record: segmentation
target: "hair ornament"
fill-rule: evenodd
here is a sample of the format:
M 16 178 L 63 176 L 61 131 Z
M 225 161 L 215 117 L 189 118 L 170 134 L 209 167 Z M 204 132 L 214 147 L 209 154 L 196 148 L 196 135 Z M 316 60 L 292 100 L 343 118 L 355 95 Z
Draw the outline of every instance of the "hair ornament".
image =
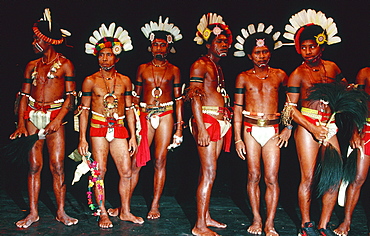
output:
M 216 36 L 220 35 L 223 31 L 226 31 L 230 44 L 232 41 L 232 35 L 230 30 L 226 24 L 223 20 L 222 16 L 218 15 L 215 13 L 207 13 L 209 14 L 204 14 L 200 20 L 199 24 L 197 26 L 197 31 L 194 40 L 198 45 L 202 45 L 204 41 L 208 41 L 212 33 Z M 214 26 L 212 30 L 211 31 L 210 26 Z
M 249 24 L 247 28 L 242 28 L 241 31 L 241 35 L 236 36 L 236 41 L 237 41 L 234 46 L 234 47 L 238 50 L 234 52 L 234 56 L 237 57 L 243 57 L 250 52 L 246 52 L 244 47 L 246 42 L 249 40 L 252 40 L 251 37 L 254 34 L 259 33 L 264 37 L 254 39 L 254 46 L 260 47 L 265 46 L 265 41 L 268 37 L 272 39 L 274 44 L 273 47 L 274 50 L 279 48 L 283 45 L 281 41 L 279 40 L 278 40 L 281 34 L 278 30 L 276 32 L 272 34 L 273 28 L 272 24 L 266 28 L 264 24 L 262 23 L 258 23 L 257 28 L 257 30 L 254 24 Z
M 103 23 L 99 29 L 94 31 L 92 37 L 91 35 L 89 39 L 89 43 L 85 43 L 85 52 L 88 54 L 93 54 L 95 57 L 101 49 L 106 48 L 112 48 L 112 50 L 115 55 L 119 55 L 123 51 L 128 51 L 133 49 L 132 42 L 127 30 L 124 30 L 120 25 L 116 30 L 116 25 L 113 21 L 108 28 Z
M 68 36 L 72 36 L 70 32 L 64 29 L 59 28 L 59 26 L 55 23 L 53 26 L 52 21 L 51 12 L 49 8 L 45 8 L 43 13 L 43 17 L 35 23 L 34 24 L 32 28 L 33 31 L 36 36 L 44 41 L 53 45 L 59 45 L 63 43 L 64 42 L 64 38 Z M 47 24 L 47 29 L 42 26 L 46 26 L 43 24 Z
M 316 12 L 315 10 L 311 9 L 306 10 L 304 9 L 299 12 L 295 14 L 289 19 L 289 23 L 285 27 L 286 32 L 282 35 L 287 39 L 295 42 L 292 43 L 284 43 L 284 45 L 295 45 L 296 49 L 300 45 L 299 40 L 300 33 L 303 31 L 302 27 L 306 27 L 311 25 L 315 25 L 320 26 L 323 30 L 323 32 L 315 36 L 316 42 L 320 45 L 325 44 L 330 45 L 341 42 L 341 38 L 335 35 L 339 32 L 338 31 L 336 25 L 332 17 L 327 18 L 325 14 L 320 11 Z
M 150 23 L 146 23 L 141 29 L 145 37 L 152 41 L 156 38 L 156 32 L 162 31 L 163 32 L 168 33 L 166 36 L 166 40 L 169 44 L 180 40 L 184 37 L 180 33 L 180 29 L 172 23 L 169 23 L 169 18 L 167 17 L 163 23 L 162 18 L 162 16 L 159 16 L 158 24 L 157 22 L 150 21 Z

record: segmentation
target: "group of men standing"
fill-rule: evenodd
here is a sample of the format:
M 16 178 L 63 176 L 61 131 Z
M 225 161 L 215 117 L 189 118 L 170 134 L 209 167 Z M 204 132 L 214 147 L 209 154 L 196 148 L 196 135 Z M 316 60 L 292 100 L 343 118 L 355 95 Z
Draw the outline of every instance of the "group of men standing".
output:
M 324 13 L 311 10 L 299 12 L 306 15 L 307 22 L 293 23 L 296 18 L 292 17 L 284 37 L 293 41 L 297 51 L 305 61 L 288 77 L 284 70 L 269 67 L 272 51 L 282 46 L 279 32 L 272 33 L 273 26 L 266 27 L 261 23 L 243 29 L 237 39 L 235 56 L 248 56 L 254 67 L 239 74 L 235 83 L 234 108 L 230 108 L 230 98 L 225 89 L 225 80 L 219 61 L 228 55 L 233 39 L 230 29 L 219 15 L 212 13 L 204 15 L 200 20 L 194 40 L 199 44 L 205 44 L 208 53 L 192 63 L 190 71 L 190 83 L 184 94 L 179 69 L 168 61 L 167 54 L 175 51 L 172 44 L 182 38 L 180 30 L 166 19 L 144 25 L 141 30 L 151 43 L 149 49 L 153 57 L 151 61 L 139 66 L 133 87 L 130 79 L 116 71 L 115 66 L 121 53 L 132 49 L 131 39 L 127 31 L 113 23 L 107 27 L 103 24 L 93 34 L 86 45 L 86 53 L 98 56 L 99 71 L 85 78 L 82 87 L 82 98 L 79 107 L 80 132 L 78 150 L 81 155 L 86 155 L 89 148 L 87 136 L 88 122 L 92 155 L 97 163 L 101 180 L 105 175 L 109 151 L 118 169 L 121 204 L 117 209 L 105 209 L 104 196 L 95 195 L 99 200 L 99 227 L 104 228 L 114 227 L 108 216 L 117 216 L 122 220 L 141 224 L 145 221 L 130 212 L 130 200 L 138 181 L 140 169 L 150 158 L 149 148 L 154 140 L 154 190 L 153 199 L 147 218 L 156 219 L 160 217 L 159 204 L 166 177 L 166 158 L 168 150 L 179 146 L 182 141 L 184 99 L 190 101 L 193 115 L 189 126 L 196 142 L 201 165 L 197 195 L 197 220 L 192 230 L 193 235 L 219 235 L 208 227 L 224 228 L 228 226 L 211 218 L 209 208 L 211 192 L 216 175 L 218 157 L 222 150 L 230 152 L 233 122 L 235 148 L 239 157 L 247 161 L 248 171 L 247 190 L 254 220 L 247 230 L 251 234 L 260 235 L 264 232 L 267 236 L 279 235 L 273 226 L 279 197 L 278 173 L 280 161 L 280 148 L 287 146 L 293 127 L 291 120 L 297 123 L 295 138 L 301 172 L 301 182 L 299 186 L 299 205 L 302 218 L 301 235 L 347 235 L 350 229 L 351 215 L 358 200 L 360 189 L 366 177 L 370 162 L 363 133 L 356 131 L 350 145 L 365 149 L 365 158 L 359 158 L 356 179 L 348 186 L 345 221 L 334 231 L 327 228 L 337 197 L 338 189 L 327 190 L 322 198 L 322 213 L 317 228 L 310 217 L 310 207 L 314 174 L 320 149 L 329 143 L 339 152 L 335 123 L 328 118 L 332 112 L 324 101 L 309 101 L 310 88 L 316 83 L 347 83 L 336 64 L 321 58 L 325 46 L 341 41 Z M 43 128 L 50 156 L 50 164 L 58 209 L 56 219 L 67 225 L 77 224 L 78 220 L 67 216 L 64 211 L 65 189 L 63 165 L 64 157 L 64 135 L 63 118 L 72 107 L 75 95 L 74 67 L 70 61 L 54 50 L 53 45 L 61 44 L 68 32 L 59 29 L 51 20 L 50 12 L 45 11 L 44 18 L 34 24 L 34 52 L 42 54 L 41 58 L 30 62 L 26 67 L 19 108 L 18 129 L 11 135 L 12 139 L 33 134 Z M 26 228 L 39 219 L 37 206 L 40 187 L 40 173 L 42 166 L 42 147 L 45 140 L 38 140 L 29 155 L 30 168 L 28 180 L 30 213 L 26 218 L 15 223 L 19 228 Z M 261 192 L 259 186 L 263 165 L 266 187 L 265 195 L 267 218 L 264 224 L 260 212 Z M 358 88 L 368 92 L 369 69 L 363 69 L 357 77 Z M 283 114 L 279 114 L 278 105 L 279 90 L 286 87 L 287 98 Z M 284 118 L 284 128 L 279 131 L 280 117 Z M 315 15 L 320 15 L 320 23 L 313 20 Z

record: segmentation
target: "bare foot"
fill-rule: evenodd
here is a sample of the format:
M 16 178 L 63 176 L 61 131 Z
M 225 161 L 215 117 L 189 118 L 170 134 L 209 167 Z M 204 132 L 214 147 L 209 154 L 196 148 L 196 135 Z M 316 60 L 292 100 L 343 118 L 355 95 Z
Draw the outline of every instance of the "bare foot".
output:
M 39 216 L 37 215 L 33 215 L 29 214 L 27 217 L 17 222 L 16 221 L 16 226 L 20 228 L 27 228 L 33 223 L 37 222 L 39 220 Z
M 62 223 L 67 226 L 69 226 L 74 225 L 78 223 L 78 219 L 73 218 L 69 216 L 64 212 L 65 213 L 57 214 L 56 219 L 57 221 Z
M 99 218 L 99 227 L 104 228 L 112 228 L 113 226 L 113 225 L 109 218 L 107 214 L 101 214 Z
M 131 213 L 127 214 L 123 214 L 121 213 L 119 217 L 121 220 L 125 221 L 129 221 L 133 223 L 141 224 L 145 223 L 144 222 L 143 218 L 135 216 Z
M 268 236 L 279 236 L 279 235 L 274 228 L 270 229 L 266 229 L 265 227 L 265 235 Z
M 207 219 L 206 223 L 207 227 L 211 227 L 222 228 L 226 228 L 227 226 L 226 224 L 219 222 L 213 219 Z
M 160 213 L 158 208 L 152 208 L 149 212 L 147 216 L 147 219 L 156 219 L 160 218 Z
M 194 227 L 192 230 L 192 234 L 198 236 L 219 236 L 219 234 L 217 234 L 217 233 L 213 231 L 208 228 L 199 229 L 199 228 Z
M 118 216 L 119 214 L 119 212 L 121 208 L 120 207 L 118 208 L 109 208 L 107 211 L 108 215 L 114 217 Z
M 349 231 L 350 231 L 350 223 L 344 222 L 342 223 L 334 230 L 333 231 L 336 235 L 343 236 L 347 236 Z
M 254 223 L 250 226 L 249 227 L 247 230 L 248 233 L 256 235 L 261 235 L 262 233 L 262 224 L 259 222 L 252 222 Z

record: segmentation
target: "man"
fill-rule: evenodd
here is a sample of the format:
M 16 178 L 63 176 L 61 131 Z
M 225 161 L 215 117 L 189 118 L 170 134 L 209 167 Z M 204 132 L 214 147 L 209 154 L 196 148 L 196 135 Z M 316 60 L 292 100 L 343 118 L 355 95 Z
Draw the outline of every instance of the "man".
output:
M 55 22 L 51 23 L 51 14 L 49 9 L 45 9 L 44 17 L 33 25 L 34 39 L 32 44 L 34 52 L 42 57 L 27 64 L 24 74 L 24 80 L 20 94 L 20 101 L 18 109 L 18 125 L 17 130 L 9 137 L 12 139 L 19 137 L 33 135 L 44 129 L 42 136 L 46 136 L 46 143 L 48 148 L 50 168 L 53 178 L 53 187 L 57 204 L 57 209 L 56 220 L 68 226 L 77 224 L 78 220 L 67 215 L 64 210 L 66 187 L 64 181 L 64 164 L 65 146 L 63 120 L 66 115 L 73 107 L 74 96 L 76 95 L 74 77 L 74 67 L 72 63 L 61 54 L 55 51 L 54 45 L 62 44 L 64 40 L 60 29 Z M 27 228 L 33 223 L 39 221 L 38 206 L 38 201 L 41 184 L 41 178 L 40 176 L 43 165 L 43 155 L 42 151 L 45 140 L 40 138 L 35 144 L 29 152 L 29 164 L 28 185 L 30 212 L 26 218 L 16 222 L 17 227 L 22 228 Z M 64 30 L 63 34 L 71 34 Z
M 115 23 L 111 23 L 108 29 L 103 23 L 98 31 L 94 31 L 94 35 L 90 37 L 90 42 L 85 45 L 87 54 L 97 55 L 99 66 L 101 67 L 99 71 L 85 78 L 82 87 L 82 97 L 80 109 L 83 109 L 80 118 L 80 136 L 78 150 L 81 155 L 86 155 L 88 151 L 88 144 L 86 138 L 86 132 L 90 107 L 92 115 L 91 120 L 90 134 L 93 158 L 97 163 L 98 170 L 103 181 L 106 172 L 106 168 L 108 152 L 110 152 L 115 163 L 120 177 L 119 184 L 119 190 L 121 201 L 121 205 L 119 216 L 121 220 L 142 224 L 144 222 L 142 218 L 134 216 L 130 211 L 130 198 L 131 156 L 136 150 L 137 146 L 135 134 L 135 120 L 132 102 L 132 85 L 129 78 L 119 73 L 115 69 L 115 65 L 119 60 L 118 56 L 123 50 L 127 51 L 132 49 L 131 40 L 126 30 L 119 26 L 115 31 Z M 108 228 L 113 227 L 105 208 L 104 188 L 103 186 L 102 199 L 97 199 L 100 209 L 99 226 L 102 228 Z M 124 125 L 124 121 L 125 115 L 129 130 L 129 134 Z M 95 187 L 95 195 L 98 196 L 98 188 Z
M 154 193 L 151 207 L 147 215 L 147 219 L 157 219 L 160 217 L 159 204 L 160 198 L 164 187 L 166 175 L 166 160 L 168 149 L 179 147 L 183 139 L 182 132 L 183 121 L 182 118 L 183 104 L 182 97 L 180 72 L 179 68 L 172 64 L 166 59 L 169 52 L 175 53 L 175 49 L 171 46 L 174 42 L 180 40 L 182 36 L 178 27 L 168 23 L 168 17 L 163 23 L 160 15 L 158 23 L 145 24 L 141 29 L 144 34 L 151 42 L 149 49 L 154 58 L 149 62 L 139 66 L 136 78 L 134 97 L 134 101 L 135 105 L 140 107 L 141 139 L 137 155 L 133 157 L 132 166 L 131 195 L 132 194 L 138 182 L 140 169 L 150 160 L 150 152 L 149 148 L 153 141 L 155 142 L 154 161 Z M 174 109 L 173 104 L 175 99 L 176 117 L 176 124 L 173 115 Z M 109 212 L 112 216 L 117 214 L 117 209 L 109 210 Z M 176 131 L 172 139 L 172 133 L 175 126 Z
M 366 180 L 370 164 L 370 143 L 369 145 L 370 136 L 370 118 L 367 118 L 367 123 L 364 128 L 360 135 L 357 129 L 355 131 L 350 144 L 351 144 L 352 148 L 360 148 L 364 152 L 363 155 L 359 154 L 357 160 L 357 166 L 356 177 L 354 181 L 350 183 L 346 192 L 345 213 L 345 217 L 343 221 L 334 231 L 335 234 L 342 236 L 346 236 L 350 230 L 351 221 L 353 212 L 357 203 L 359 199 L 361 188 Z M 356 82 L 358 89 L 364 90 L 368 94 L 370 94 L 370 66 L 365 68 L 361 69 L 357 75 Z M 370 104 L 368 101 L 368 109 Z
M 278 175 L 280 160 L 280 148 L 288 145 L 288 140 L 291 133 L 291 125 L 284 129 L 279 136 L 279 129 L 278 96 L 279 88 L 286 85 L 288 77 L 285 72 L 279 69 L 271 68 L 268 64 L 270 60 L 272 50 L 282 46 L 281 41 L 277 41 L 278 37 L 274 38 L 271 34 L 272 30 L 272 26 L 268 27 L 265 32 L 263 23 L 259 23 L 257 32 L 254 25 L 250 24 L 248 27 L 249 34 L 245 37 L 241 36 L 237 37 L 238 41 L 235 47 L 240 50 L 234 53 L 235 56 L 243 56 L 247 54 L 249 59 L 253 62 L 253 68 L 239 74 L 236 80 L 236 86 L 234 110 L 234 126 L 235 148 L 240 158 L 245 160 L 247 156 L 248 168 L 248 176 L 247 189 L 252 210 L 254 216 L 252 225 L 247 230 L 250 234 L 262 235 L 262 218 L 260 212 L 260 192 L 259 183 L 261 176 L 261 154 L 263 162 L 265 179 L 267 188 L 265 195 L 267 210 L 267 217 L 264 229 L 265 235 L 269 236 L 278 235 L 274 227 L 274 220 L 280 191 L 278 183 Z M 242 28 L 242 32 L 246 30 Z
M 219 235 L 207 227 L 227 228 L 227 225 L 216 221 L 211 218 L 209 210 L 210 197 L 213 184 L 216 176 L 217 161 L 223 146 L 225 151 L 229 151 L 231 138 L 231 125 L 229 120 L 230 116 L 228 108 L 229 98 L 226 92 L 224 82 L 224 78 L 221 67 L 218 64 L 221 58 L 227 56 L 228 50 L 232 42 L 232 35 L 227 25 L 223 22 L 222 17 L 214 13 L 209 13 L 202 17 L 198 25 L 195 40 L 199 44 L 203 44 L 204 40 L 207 50 L 207 54 L 195 61 L 191 67 L 190 74 L 190 84 L 187 95 L 190 100 L 193 114 L 192 127 L 192 132 L 196 142 L 200 160 L 201 166 L 197 196 L 197 220 L 192 230 L 193 235 Z
M 332 231 L 327 226 L 336 202 L 337 192 L 336 188 L 328 190 L 323 194 L 322 201 L 322 208 L 320 220 L 318 225 L 319 233 L 310 217 L 310 207 L 315 168 L 318 160 L 317 155 L 322 144 L 329 143 L 340 153 L 340 150 L 336 134 L 337 129 L 335 125 L 335 119 L 327 124 L 331 112 L 329 107 L 325 101 L 310 101 L 306 100 L 309 94 L 309 90 L 315 83 L 326 83 L 341 82 L 346 83 L 337 65 L 333 62 L 321 59 L 325 44 L 331 44 L 340 42 L 340 38 L 335 35 L 337 31 L 336 27 L 331 18 L 327 19 L 323 13 L 310 10 L 303 10 L 290 18 L 291 25 L 286 26 L 287 31 L 284 35 L 287 39 L 294 40 L 297 52 L 302 56 L 304 62 L 292 72 L 288 81 L 287 96 L 287 100 L 282 117 L 288 126 L 291 118 L 298 124 L 295 134 L 296 145 L 301 173 L 301 181 L 299 187 L 298 198 L 299 206 L 302 218 L 302 224 L 301 235 L 334 235 Z M 298 101 L 302 107 L 301 112 L 296 108 Z M 303 14 L 306 21 L 298 21 Z M 328 33 L 328 29 L 333 30 Z

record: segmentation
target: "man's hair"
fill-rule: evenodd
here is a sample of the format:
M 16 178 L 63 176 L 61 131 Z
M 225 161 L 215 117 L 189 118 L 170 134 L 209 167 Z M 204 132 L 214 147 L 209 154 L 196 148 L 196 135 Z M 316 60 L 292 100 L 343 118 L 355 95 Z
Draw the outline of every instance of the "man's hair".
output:
M 216 23 L 218 24 L 212 24 L 208 26 L 208 30 L 209 29 L 212 31 L 216 26 L 220 28 L 221 28 L 222 31 L 221 31 L 220 35 L 225 35 L 229 41 L 230 46 L 232 42 L 232 35 L 230 30 L 223 24 Z M 213 40 L 217 37 L 214 33 L 211 33 L 210 36 L 206 42 L 206 44 L 212 44 Z
M 299 42 L 301 43 L 306 40 L 316 40 L 315 36 L 316 36 L 324 32 L 324 31 L 320 26 L 316 25 L 315 25 L 304 26 L 303 30 L 299 36 Z
M 274 50 L 274 42 L 271 35 L 262 32 L 258 32 L 249 36 L 246 40 L 244 46 L 244 50 L 246 53 L 247 54 L 251 54 L 255 46 L 257 46 L 256 43 L 258 39 L 260 39 L 264 40 L 264 45 L 269 49 L 270 53 Z

